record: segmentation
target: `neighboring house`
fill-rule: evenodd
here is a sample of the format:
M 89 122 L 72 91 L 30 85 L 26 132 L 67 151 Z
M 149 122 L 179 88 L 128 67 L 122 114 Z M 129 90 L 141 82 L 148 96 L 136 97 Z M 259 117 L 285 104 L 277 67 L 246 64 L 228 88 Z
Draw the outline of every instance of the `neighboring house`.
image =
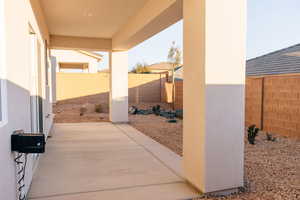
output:
M 150 73 L 166 73 L 168 72 L 170 76 L 173 68 L 173 67 L 172 63 L 168 62 L 159 62 L 161 63 L 157 63 L 147 66 L 147 67 L 150 71 Z M 182 68 L 182 66 L 178 66 L 175 68 L 175 72 L 176 71 L 181 68 Z
M 101 70 L 97 71 L 100 73 L 110 73 L 110 69 L 103 69 Z
M 289 74 L 296 73 L 300 73 L 300 44 L 299 44 L 280 50 L 255 58 L 251 59 L 247 61 L 246 70 L 246 75 L 249 76 L 275 75 Z
M 172 73 L 173 67 L 172 63 L 166 62 L 162 62 L 154 64 L 153 64 L 146 67 L 150 70 L 150 73 L 153 73 L 166 74 L 166 78 L 170 83 L 172 80 Z M 183 78 L 183 66 L 177 66 L 175 69 L 175 78 Z
M 184 68 L 185 67 L 181 66 L 177 68 L 176 67 L 175 74 L 176 75 L 174 75 L 176 80 L 183 80 Z
M 99 65 L 103 58 L 104 57 L 100 54 L 93 52 L 89 51 L 77 50 L 51 50 L 51 55 L 56 58 L 57 65 L 56 67 L 56 71 L 59 72 L 76 72 L 93 73 L 97 73 L 98 71 Z
M 300 117 L 299 113 L 300 97 L 300 44 L 298 44 L 293 46 L 267 54 L 247 61 L 246 70 L 247 79 L 246 80 L 246 125 L 254 124 L 264 131 L 276 133 L 287 136 L 294 137 L 300 137 Z
M 147 67 L 150 71 L 152 73 L 164 73 L 172 71 L 173 65 L 171 63 L 167 62 L 159 62 L 161 63 L 157 63 L 147 66 Z

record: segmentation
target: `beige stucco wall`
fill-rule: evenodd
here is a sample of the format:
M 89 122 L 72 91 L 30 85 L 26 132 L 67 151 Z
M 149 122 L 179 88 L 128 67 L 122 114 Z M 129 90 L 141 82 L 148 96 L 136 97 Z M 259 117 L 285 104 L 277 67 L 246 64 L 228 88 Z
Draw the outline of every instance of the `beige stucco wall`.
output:
M 36 33 L 36 37 L 41 46 L 41 56 L 42 88 L 42 92 L 44 116 L 44 126 L 45 134 L 47 134 L 52 123 L 52 116 L 46 117 L 46 115 L 50 114 L 52 109 L 47 98 L 49 95 L 47 92 L 45 82 L 45 61 L 44 57 L 45 41 L 46 36 L 41 35 L 46 31 L 38 28 L 38 24 L 29 1 L 9 0 L 0 0 L 0 12 L 1 40 L 0 45 L 5 54 L 0 53 L 3 57 L 1 60 L 1 77 L 6 84 L 6 89 L 1 91 L 6 103 L 3 105 L 6 109 L 4 116 L 5 120 L 0 123 L 0 199 L 11 200 L 16 200 L 15 166 L 10 148 L 10 137 L 14 130 L 21 129 L 27 132 L 31 132 L 31 126 L 30 97 L 32 96 L 31 83 L 33 77 L 31 73 L 31 68 L 32 64 L 30 50 L 29 24 Z M 37 163 L 33 155 L 28 155 L 27 168 L 25 178 L 25 190 L 27 191 L 30 185 L 34 170 Z
M 189 182 L 203 192 L 212 192 L 229 189 L 236 188 L 243 185 L 244 119 L 244 95 L 245 73 L 246 17 L 246 0 L 235 1 L 219 0 L 203 0 L 199 1 L 185 0 L 183 5 L 184 9 L 184 88 L 184 97 L 183 102 L 184 106 L 183 145 L 183 163 L 185 176 Z
M 57 101 L 68 100 L 74 100 L 78 99 L 79 101 L 81 100 L 77 98 L 102 94 L 105 96 L 109 91 L 109 73 L 81 74 L 83 73 L 57 73 L 56 80 L 57 78 Z M 161 102 L 161 89 L 163 86 L 165 80 L 164 75 L 156 74 L 133 74 L 129 73 L 128 76 L 128 94 L 129 102 Z

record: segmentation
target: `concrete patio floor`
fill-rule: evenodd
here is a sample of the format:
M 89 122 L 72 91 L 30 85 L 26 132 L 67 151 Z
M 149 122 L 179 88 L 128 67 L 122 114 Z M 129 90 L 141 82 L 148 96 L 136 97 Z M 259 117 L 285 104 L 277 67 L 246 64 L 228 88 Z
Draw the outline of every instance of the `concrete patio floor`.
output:
M 193 188 L 186 184 L 181 174 L 181 157 L 171 151 L 153 140 L 149 138 L 127 124 L 97 123 L 78 123 L 76 124 L 55 124 L 52 131 L 52 137 L 48 140 L 45 154 L 41 156 L 39 165 L 32 183 L 29 195 L 29 199 L 49 200 L 80 200 L 84 199 L 88 200 L 111 199 L 133 200 L 137 199 L 141 200 L 180 199 L 190 199 L 199 195 Z

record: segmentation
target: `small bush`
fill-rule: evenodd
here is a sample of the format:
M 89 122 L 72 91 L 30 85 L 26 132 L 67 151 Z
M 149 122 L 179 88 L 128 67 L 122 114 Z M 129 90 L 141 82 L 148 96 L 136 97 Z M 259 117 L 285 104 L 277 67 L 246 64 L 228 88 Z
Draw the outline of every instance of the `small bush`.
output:
M 141 74 L 149 73 L 151 72 L 147 66 L 147 64 L 145 63 L 137 63 L 131 72 Z
M 95 112 L 100 113 L 104 112 L 103 111 L 101 104 L 96 104 L 95 107 Z
M 251 125 L 250 127 L 249 125 L 247 132 L 248 130 L 248 140 L 249 144 L 250 144 L 254 145 L 255 143 L 255 139 L 258 134 L 259 130 L 255 125 Z
M 272 141 L 272 142 L 276 141 L 276 139 L 272 134 L 268 133 L 266 133 L 266 137 L 267 141 Z

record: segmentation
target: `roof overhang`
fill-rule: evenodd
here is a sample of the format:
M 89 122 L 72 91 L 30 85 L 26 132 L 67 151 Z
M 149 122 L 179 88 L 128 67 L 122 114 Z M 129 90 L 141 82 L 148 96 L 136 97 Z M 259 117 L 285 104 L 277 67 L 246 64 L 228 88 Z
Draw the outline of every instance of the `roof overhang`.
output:
M 45 33 L 47 40 L 50 40 L 50 47 L 60 49 L 80 49 L 98 51 L 116 51 L 127 50 L 142 42 L 152 36 L 178 21 L 182 18 L 182 0 L 116 0 L 77 0 L 75 4 L 73 0 L 39 0 L 31 0 L 32 7 L 37 17 L 41 28 Z

